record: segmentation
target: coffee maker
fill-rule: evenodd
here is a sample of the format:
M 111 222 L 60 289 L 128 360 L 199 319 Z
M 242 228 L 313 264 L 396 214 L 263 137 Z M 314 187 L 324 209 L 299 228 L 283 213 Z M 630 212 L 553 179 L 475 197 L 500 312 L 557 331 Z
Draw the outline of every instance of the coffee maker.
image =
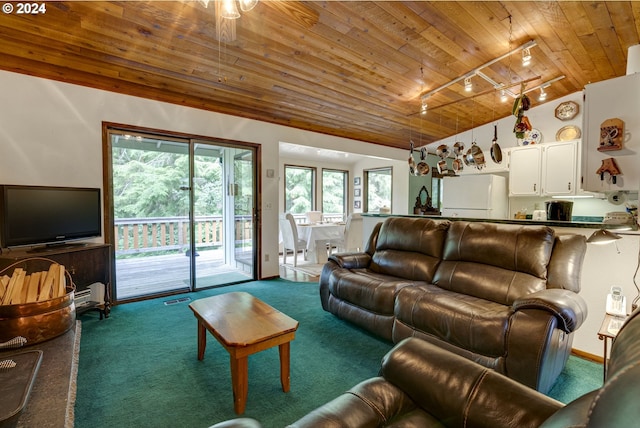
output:
M 564 200 L 552 200 L 552 201 L 546 201 L 547 220 L 566 221 L 572 221 L 572 212 L 573 202 Z

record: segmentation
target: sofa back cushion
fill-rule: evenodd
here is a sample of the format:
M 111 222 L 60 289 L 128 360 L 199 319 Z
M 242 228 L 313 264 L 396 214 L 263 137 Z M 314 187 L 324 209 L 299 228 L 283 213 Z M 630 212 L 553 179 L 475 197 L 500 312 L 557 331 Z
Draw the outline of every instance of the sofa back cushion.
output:
M 444 247 L 443 260 L 439 265 L 433 281 L 439 287 L 508 305 L 512 304 L 515 299 L 546 288 L 548 267 L 552 253 L 555 239 L 554 230 L 545 226 L 529 226 L 476 222 L 456 221 L 450 225 Z
M 417 218 L 388 218 L 382 225 L 379 231 L 373 256 L 369 267 L 372 271 L 405 279 L 431 282 L 442 255 L 443 247 L 450 222 L 445 220 L 437 220 Z
M 574 234 L 566 234 L 557 236 L 554 244 L 553 253 L 548 270 L 548 275 L 547 288 L 557 288 L 570 290 L 577 293 L 580 292 L 580 285 L 582 268 L 587 246 L 585 236 Z

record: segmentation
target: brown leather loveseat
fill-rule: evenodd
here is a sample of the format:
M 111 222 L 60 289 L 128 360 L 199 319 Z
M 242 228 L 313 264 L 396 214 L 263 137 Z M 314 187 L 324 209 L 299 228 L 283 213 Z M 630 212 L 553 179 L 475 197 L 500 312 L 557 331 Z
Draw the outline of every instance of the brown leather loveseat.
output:
M 399 427 L 406 428 L 454 427 L 481 428 L 619 428 L 636 427 L 640 418 L 640 407 L 637 402 L 640 395 L 640 311 L 636 310 L 623 325 L 612 346 L 606 379 L 602 387 L 578 398 L 565 406 L 561 403 L 479 364 L 449 352 L 428 342 L 414 338 L 405 339 L 394 347 L 383 359 L 379 376 L 363 381 L 345 393 L 311 412 L 290 426 L 292 428 L 342 428 Z M 216 424 L 213 428 L 260 428 L 260 423 L 254 419 L 242 418 Z
M 553 229 L 543 226 L 524 226 L 483 222 L 452 221 L 423 218 L 392 218 L 375 227 L 364 252 L 333 254 L 323 269 L 320 280 L 321 303 L 324 309 L 381 337 L 397 343 L 408 337 L 417 337 L 494 370 L 542 392 L 549 390 L 562 370 L 570 353 L 574 332 L 580 327 L 587 315 L 586 303 L 579 295 L 581 270 L 586 248 L 585 238 L 581 235 L 556 235 Z

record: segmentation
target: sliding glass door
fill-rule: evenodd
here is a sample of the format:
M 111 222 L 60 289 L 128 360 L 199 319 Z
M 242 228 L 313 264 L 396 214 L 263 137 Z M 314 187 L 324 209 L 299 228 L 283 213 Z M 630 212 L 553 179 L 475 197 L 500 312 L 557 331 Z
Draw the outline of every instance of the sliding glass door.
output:
M 114 300 L 138 299 L 147 296 L 175 293 L 255 279 L 255 244 L 256 228 L 254 220 L 255 194 L 255 149 L 206 141 L 153 135 L 125 130 L 110 129 L 108 133 L 110 160 L 110 196 L 112 208 L 110 242 L 114 248 L 115 278 Z
M 254 226 L 254 158 L 252 150 L 195 143 L 193 191 L 194 199 L 194 242 L 196 250 L 195 267 L 195 288 L 209 287 L 254 279 Z

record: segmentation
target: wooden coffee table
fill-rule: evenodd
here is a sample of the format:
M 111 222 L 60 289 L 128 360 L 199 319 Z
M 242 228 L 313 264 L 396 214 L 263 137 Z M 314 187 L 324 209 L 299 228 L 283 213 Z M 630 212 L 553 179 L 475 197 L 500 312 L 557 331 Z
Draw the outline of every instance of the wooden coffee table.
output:
M 206 331 L 208 330 L 230 354 L 230 360 L 235 414 L 244 414 L 248 388 L 248 356 L 275 346 L 279 346 L 281 384 L 284 392 L 288 392 L 290 388 L 290 342 L 295 338 L 298 322 L 246 292 L 233 292 L 194 301 L 189 306 L 198 321 L 198 360 L 203 360 L 206 346 Z

